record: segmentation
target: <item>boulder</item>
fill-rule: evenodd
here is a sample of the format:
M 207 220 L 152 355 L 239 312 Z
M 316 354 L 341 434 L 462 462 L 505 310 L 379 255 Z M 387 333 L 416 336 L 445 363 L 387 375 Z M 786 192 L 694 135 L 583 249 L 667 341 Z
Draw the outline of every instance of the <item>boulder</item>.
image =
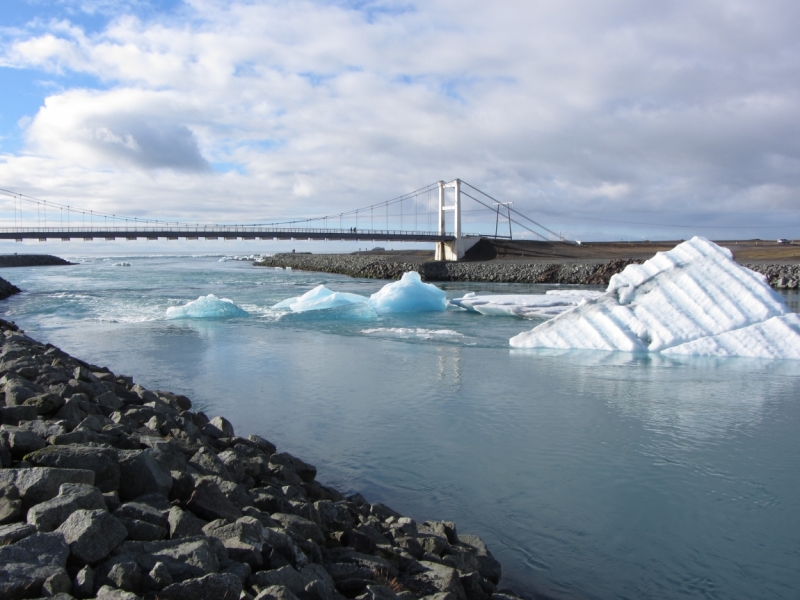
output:
M 27 514 L 27 522 L 42 532 L 48 532 L 53 531 L 57 528 L 74 512 L 79 509 L 92 510 L 102 510 L 106 508 L 105 501 L 99 489 L 94 486 L 83 484 L 74 484 L 68 483 L 60 486 L 59 493 L 56 497 L 31 507 Z
M 168 495 L 172 485 L 172 477 L 169 470 L 157 460 L 157 451 L 150 449 L 135 451 L 119 451 L 120 472 L 121 476 L 119 493 L 121 500 L 132 500 L 147 493 L 157 493 Z
M 206 574 L 219 572 L 220 566 L 220 560 L 210 540 L 198 537 L 150 542 L 130 541 L 123 542 L 114 552 L 114 557 L 124 557 L 131 556 L 143 571 L 151 571 L 158 562 L 162 562 L 167 568 L 173 580 L 178 581 L 200 577 Z
M 172 584 L 173 580 L 169 571 L 165 564 L 161 562 L 157 562 L 154 566 L 143 578 L 143 589 L 146 591 L 158 591 Z
M 20 377 L 14 377 L 7 374 L 5 385 L 5 406 L 15 406 L 22 405 L 24 401 L 37 395 L 44 391 L 41 387 Z
M 118 410 L 124 406 L 124 404 L 120 398 L 114 393 L 110 391 L 108 391 L 95 397 L 95 401 L 99 405 L 104 407 L 112 411 Z
M 155 525 L 151 523 L 135 519 L 125 518 L 118 517 L 127 530 L 127 539 L 139 541 L 156 541 L 165 539 L 169 533 L 166 528 Z
M 273 586 L 281 586 L 286 588 L 296 595 L 303 592 L 308 582 L 304 576 L 291 566 L 284 566 L 282 568 L 258 572 L 253 574 L 248 580 L 248 587 L 263 588 Z
M 55 574 L 64 573 L 69 550 L 63 536 L 57 533 L 36 533 L 11 545 L 0 547 L 0 598 L 27 598 L 39 596 L 46 581 Z
M 31 421 L 21 422 L 19 426 L 32 431 L 44 439 L 48 439 L 53 436 L 65 434 L 67 430 L 64 422 L 50 420 L 46 421 L 42 420 L 33 420 Z M 14 407 L 17 408 L 31 408 L 29 407 Z
M 204 434 L 214 438 L 232 438 L 234 435 L 234 429 L 231 423 L 223 417 L 218 416 L 211 419 L 207 425 L 203 429 Z
M 299 476 L 301 480 L 308 483 L 315 479 L 317 471 L 315 467 L 288 453 L 275 453 L 270 458 L 270 466 L 283 466 L 289 468 Z
M 95 581 L 95 572 L 90 566 L 86 565 L 76 574 L 73 583 L 73 594 L 78 598 L 90 598 L 94 595 Z
M 104 579 L 112 583 L 117 588 L 130 592 L 139 593 L 142 583 L 142 574 L 135 560 L 125 562 L 117 562 L 110 568 Z
M 265 589 L 261 590 L 255 598 L 255 600 L 298 600 L 297 596 L 284 586 L 276 585 L 274 586 L 270 586 Z
M 159 509 L 145 502 L 137 501 L 123 504 L 114 512 L 114 517 L 121 518 L 134 519 L 146 522 L 165 529 L 169 528 L 169 522 L 167 516 Z M 165 509 L 170 510 L 170 506 L 167 501 Z M 145 496 L 140 499 L 148 499 Z
M 107 585 L 103 585 L 98 591 L 96 596 L 96 600 L 141 600 L 139 596 L 133 593 L 113 588 Z
M 302 539 L 308 539 L 320 544 L 325 544 L 325 537 L 320 527 L 315 523 L 297 515 L 281 513 L 276 513 L 271 516 L 283 525 L 283 526 L 290 535 L 298 537 Z
M 175 506 L 170 509 L 168 519 L 171 539 L 203 535 L 203 528 L 208 522 L 196 517 L 193 513 L 184 510 L 179 507 Z
M 381 585 L 368 585 L 364 593 L 356 598 L 356 600 L 400 600 L 400 598 L 394 590 L 387 586 Z
M 262 551 L 265 541 L 263 530 L 264 528 L 258 520 L 252 517 L 243 517 L 230 524 L 224 520 L 217 520 L 210 523 L 202 529 L 205 535 L 219 539 L 226 548 L 231 559 L 249 564 L 253 567 L 260 567 L 263 563 Z
M 38 413 L 37 412 L 36 407 L 23 405 L 19 406 L 0 406 L 0 424 L 18 425 L 22 421 L 31 421 L 36 419 Z
M 127 536 L 127 531 L 121 522 L 104 510 L 77 510 L 55 531 L 62 533 L 70 549 L 70 554 L 82 563 L 95 563 L 107 557 L 113 549 L 121 543 Z
M 256 435 L 249 435 L 247 439 L 255 445 L 259 450 L 265 454 L 270 455 L 274 454 L 276 451 L 276 446 L 272 443 L 260 436 Z
M 24 406 L 29 406 L 34 407 L 38 415 L 50 415 L 57 412 L 65 404 L 65 400 L 56 394 L 50 393 L 39 395 L 26 399 L 23 403 Z
M 457 570 L 444 565 L 428 561 L 420 561 L 419 565 L 425 570 L 418 573 L 406 573 L 399 582 L 406 588 L 419 597 L 439 593 L 452 593 L 456 600 L 467 600 Z
M 0 482 L 0 524 L 16 521 L 20 515 L 22 502 L 20 498 L 19 490 L 13 483 L 7 482 Z
M 202 448 L 187 462 L 199 472 L 204 475 L 217 476 L 230 481 L 235 480 L 223 461 L 219 459 L 217 455 L 207 448 Z
M 66 570 L 60 570 L 46 579 L 42 587 L 41 595 L 45 597 L 56 598 L 73 598 L 69 594 L 72 590 L 72 583 Z
M 196 600 L 201 597 L 205 600 L 237 600 L 242 592 L 242 582 L 238 577 L 232 574 L 215 573 L 198 578 L 188 580 L 170 585 L 161 590 L 158 595 L 159 600 Z
M 242 516 L 240 510 L 225 496 L 216 483 L 207 479 L 203 479 L 198 483 L 193 492 L 187 505 L 190 510 L 200 517 L 212 521 L 218 519 L 224 519 L 230 521 L 234 521 Z
M 10 524 L 0 526 L 0 546 L 12 544 L 37 532 L 34 526 L 24 523 L 12 523 Z
M 51 446 L 34 452 L 27 456 L 26 460 L 37 466 L 55 467 L 71 469 L 78 468 L 92 470 L 95 474 L 95 485 L 104 493 L 118 490 L 120 485 L 120 469 L 117 450 L 112 448 L 83 447 L 79 446 Z
M 48 444 L 37 434 L 29 430 L 15 426 L 9 425 L 2 425 L 0 428 L 0 441 L 5 447 L 9 449 L 13 458 L 20 459 L 29 453 L 42 448 Z
M 62 484 L 67 483 L 81 483 L 94 486 L 95 475 L 93 471 L 82 469 L 65 469 L 45 467 L 23 469 L 0 469 L 0 486 L 4 483 L 11 483 L 19 490 L 23 511 L 31 506 L 56 497 Z
M 459 535 L 458 538 L 461 544 L 470 547 L 474 551 L 474 555 L 478 565 L 478 571 L 482 577 L 496 585 L 499 583 L 502 571 L 500 562 L 496 560 L 489 551 L 484 543 L 478 536 L 470 535 Z

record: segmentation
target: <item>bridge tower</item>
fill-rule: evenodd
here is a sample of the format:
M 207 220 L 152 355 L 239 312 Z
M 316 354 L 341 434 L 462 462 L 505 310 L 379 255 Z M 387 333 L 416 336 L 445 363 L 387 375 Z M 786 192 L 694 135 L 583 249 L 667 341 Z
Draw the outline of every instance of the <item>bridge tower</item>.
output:
M 461 179 L 456 179 L 446 184 L 443 180 L 438 182 L 438 235 L 445 235 L 445 212 L 454 212 L 454 232 L 455 240 L 448 242 L 436 242 L 435 260 L 442 261 L 456 261 L 462 259 L 467 251 L 481 239 L 477 236 L 462 236 L 461 197 Z M 445 206 L 445 188 L 452 188 L 454 192 L 454 205 Z

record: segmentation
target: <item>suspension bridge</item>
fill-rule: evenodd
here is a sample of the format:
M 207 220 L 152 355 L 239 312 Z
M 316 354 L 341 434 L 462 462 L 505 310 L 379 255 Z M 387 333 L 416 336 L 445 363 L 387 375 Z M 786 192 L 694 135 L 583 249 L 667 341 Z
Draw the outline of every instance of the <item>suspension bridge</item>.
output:
M 501 202 L 462 180 L 456 179 L 448 183 L 439 181 L 404 195 L 364 207 L 326 216 L 268 223 L 240 224 L 207 224 L 166 221 L 110 214 L 36 198 L 0 188 L 0 197 L 6 198 L 6 207 L 0 230 L 0 240 L 108 240 L 124 239 L 169 240 L 293 240 L 399 242 L 417 242 L 436 243 L 436 260 L 457 260 L 482 237 L 512 239 L 512 223 L 543 240 L 560 239 L 559 235 L 513 208 L 513 203 Z M 494 234 L 463 233 L 464 213 L 481 212 L 490 216 L 494 222 Z M 9 203 L 13 203 L 13 227 L 11 221 Z M 452 214 L 451 225 L 447 223 L 448 214 Z M 472 202 L 465 208 L 465 200 Z

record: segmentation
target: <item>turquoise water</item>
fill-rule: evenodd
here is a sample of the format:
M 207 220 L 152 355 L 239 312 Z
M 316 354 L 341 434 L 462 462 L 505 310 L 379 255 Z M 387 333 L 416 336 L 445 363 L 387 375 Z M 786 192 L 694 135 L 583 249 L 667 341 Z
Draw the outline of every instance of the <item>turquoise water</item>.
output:
M 790 361 L 675 359 L 588 352 L 511 351 L 507 339 L 536 323 L 456 311 L 364 319 L 339 313 L 280 316 L 269 306 L 323 283 L 335 290 L 369 295 L 386 282 L 252 267 L 249 263 L 219 262 L 217 257 L 133 257 L 88 260 L 75 267 L 0 270 L 0 274 L 27 291 L 2 303 L 1 310 L 39 340 L 51 342 L 88 361 L 109 366 L 150 388 L 180 391 L 209 413 L 228 416 L 240 434 L 257 433 L 318 466 L 320 479 L 343 490 L 360 491 L 371 501 L 382 501 L 417 519 L 455 519 L 461 531 L 481 535 L 504 566 L 503 586 L 528 594 L 557 598 L 646 598 L 793 599 L 800 596 L 800 435 L 800 364 Z M 230 298 L 251 315 L 223 320 L 165 320 L 165 309 L 210 293 Z M 469 291 L 542 292 L 554 286 L 441 284 L 451 297 Z M 786 295 L 796 311 L 798 295 Z M 132 267 L 112 267 L 123 260 Z

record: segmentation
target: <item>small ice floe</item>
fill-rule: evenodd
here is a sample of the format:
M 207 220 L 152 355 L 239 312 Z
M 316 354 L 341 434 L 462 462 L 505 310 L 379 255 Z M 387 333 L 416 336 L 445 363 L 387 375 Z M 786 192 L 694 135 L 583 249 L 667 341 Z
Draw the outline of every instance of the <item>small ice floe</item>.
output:
M 800 317 L 792 312 L 778 293 L 771 289 L 764 276 L 734 263 L 731 252 L 703 238 L 695 237 L 667 252 L 661 252 L 641 265 L 630 265 L 611 279 L 606 293 L 596 299 L 587 299 L 580 306 L 511 339 L 510 345 L 517 348 L 551 348 L 612 350 L 712 356 L 735 356 L 759 358 L 800 359 Z
M 444 329 L 440 330 L 435 330 L 423 328 L 373 328 L 361 330 L 361 333 L 368 335 L 380 335 L 390 337 L 405 338 L 403 339 L 415 338 L 428 340 L 433 339 L 452 339 L 465 337 L 464 335 L 456 331 Z
M 388 284 L 371 296 L 369 301 L 378 314 L 395 313 L 443 311 L 447 309 L 447 301 L 445 292 L 431 284 L 423 283 L 420 276 L 417 272 L 411 271 L 405 273 L 399 281 Z
M 367 297 L 356 294 L 331 291 L 323 285 L 320 285 L 301 296 L 289 298 L 273 306 L 273 310 L 290 310 L 294 312 L 303 312 L 315 310 L 324 310 L 351 304 L 364 303 L 369 302 Z
M 597 298 L 604 292 L 588 290 L 551 290 L 543 294 L 478 295 L 474 293 L 469 293 L 460 298 L 450 299 L 450 304 L 469 311 L 491 316 L 510 316 L 533 319 L 544 318 L 551 318 L 577 306 L 586 298 Z
M 406 272 L 400 280 L 386 285 L 369 298 L 356 294 L 341 292 L 335 292 L 321 285 L 300 296 L 287 299 L 273 306 L 274 310 L 290 310 L 294 312 L 301 312 L 330 309 L 350 304 L 368 303 L 372 310 L 378 314 L 439 311 L 447 310 L 447 302 L 445 293 L 434 285 L 423 283 L 417 272 Z
M 127 262 L 119 262 L 115 263 L 111 266 L 120 267 L 131 267 L 132 265 L 131 263 Z
M 247 312 L 237 305 L 232 300 L 225 298 L 219 298 L 212 294 L 205 296 L 200 296 L 197 300 L 189 302 L 182 306 L 171 307 L 167 308 L 166 315 L 166 319 L 203 318 L 224 318 L 248 316 Z

